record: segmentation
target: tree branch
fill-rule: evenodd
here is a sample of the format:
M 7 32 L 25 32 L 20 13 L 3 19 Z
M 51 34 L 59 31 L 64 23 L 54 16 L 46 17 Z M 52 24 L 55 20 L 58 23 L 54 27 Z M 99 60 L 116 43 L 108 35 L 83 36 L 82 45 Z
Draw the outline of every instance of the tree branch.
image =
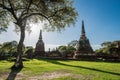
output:
M 22 18 L 24 15 L 28 14 L 30 7 L 32 3 L 32 0 L 30 0 L 26 9 L 25 7 L 24 9 L 21 13 L 20 17 L 18 18 Z M 25 12 L 26 12 L 26 13 L 25 14 Z
M 27 19 L 29 17 L 37 15 L 41 16 L 48 20 L 50 22 L 49 18 L 43 14 L 41 13 L 32 13 L 28 15 L 23 18 L 23 19 Z
M 10 8 L 7 7 L 2 4 L 0 4 L 0 7 L 4 9 L 5 9 L 10 12 Z
M 48 16 L 48 18 L 54 17 L 57 13 L 63 10 L 64 9 L 60 9 L 55 11 L 54 11 L 52 15 Z
M 18 19 L 14 11 L 13 5 L 12 4 L 10 0 L 8 0 L 8 2 L 11 8 L 10 7 L 10 11 L 13 16 L 16 20 L 17 22 Z
M 31 4 L 32 4 L 32 0 L 30 0 L 30 1 L 27 8 L 27 12 L 28 14 Z

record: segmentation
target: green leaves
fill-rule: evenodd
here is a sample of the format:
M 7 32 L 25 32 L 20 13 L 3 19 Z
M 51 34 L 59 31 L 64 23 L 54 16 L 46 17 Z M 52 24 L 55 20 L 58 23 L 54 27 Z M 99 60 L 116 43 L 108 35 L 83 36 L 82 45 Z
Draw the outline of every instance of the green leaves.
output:
M 0 7 L 0 12 L 1 16 L 2 16 L 4 17 L 0 17 L 0 22 L 3 23 L 1 26 L 7 26 L 10 21 L 17 23 L 18 23 L 20 20 L 23 25 L 24 23 L 24 19 L 26 19 L 27 20 L 25 24 L 26 26 L 30 24 L 32 21 L 33 23 L 36 22 L 43 21 L 45 21 L 43 22 L 48 21 L 47 24 L 45 22 L 45 26 L 44 28 L 45 30 L 54 31 L 56 30 L 59 31 L 62 29 L 63 29 L 67 26 L 70 26 L 72 23 L 74 26 L 77 17 L 78 15 L 78 14 L 75 10 L 72 5 L 73 4 L 73 0 L 18 0 L 20 1 L 16 0 L 10 0 L 10 2 L 6 0 L 3 0 L 3 2 L 1 1 L 0 5 L 3 5 L 1 6 Z M 26 29 L 28 29 L 27 27 Z M 4 8 L 5 7 L 7 8 Z M 7 20 L 8 19 L 10 20 Z
M 104 47 L 97 50 L 96 49 L 96 53 L 104 53 L 113 54 L 113 53 L 117 54 L 117 52 L 119 54 L 120 53 L 119 50 L 120 43 L 119 45 L 120 41 L 120 40 L 116 40 L 118 41 L 108 42 L 110 41 L 104 42 L 100 45 Z M 118 52 L 117 51 L 118 48 Z
M 64 53 L 62 52 L 67 53 L 73 53 L 76 49 L 72 46 L 59 46 L 58 49 L 58 51 Z

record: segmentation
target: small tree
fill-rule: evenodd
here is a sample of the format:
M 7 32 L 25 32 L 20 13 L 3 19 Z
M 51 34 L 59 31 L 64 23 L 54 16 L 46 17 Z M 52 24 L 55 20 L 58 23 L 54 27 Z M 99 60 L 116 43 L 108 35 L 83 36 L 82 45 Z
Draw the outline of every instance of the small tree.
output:
M 25 56 L 28 58 L 32 58 L 34 54 L 33 55 L 34 48 L 32 46 L 28 46 L 24 48 L 26 49 L 24 55 Z
M 11 57 L 16 54 L 13 54 L 17 51 L 16 50 L 18 44 L 17 41 L 12 41 L 10 42 L 4 42 L 2 45 L 0 49 L 3 53 L 5 55 L 6 52 L 8 57 L 8 54 L 10 58 Z
M 69 41 L 68 46 L 72 46 L 72 47 L 76 48 L 76 46 L 78 42 L 77 40 L 74 40 L 70 42 Z
M 14 23 L 16 27 L 16 31 L 20 31 L 20 40 L 18 44 L 17 51 L 17 55 L 15 65 L 14 63 L 13 67 L 18 68 L 19 68 L 23 67 L 22 56 L 22 49 L 25 36 L 25 32 L 26 28 L 28 30 L 30 29 L 29 24 L 32 22 L 36 23 L 34 22 L 44 21 L 44 22 L 48 21 L 49 24 L 43 28 L 45 29 L 55 31 L 53 30 L 58 30 L 58 31 L 72 24 L 74 24 L 76 19 L 77 13 L 73 7 L 72 8 L 73 0 L 0 0 L 0 22 L 3 24 L 0 24 L 1 26 L 8 25 L 10 21 Z
M 112 45 L 111 44 L 111 42 L 104 42 L 100 45 L 104 47 Z
M 76 49 L 72 46 L 59 46 L 58 49 L 59 52 L 62 53 L 63 56 L 66 57 L 68 53 L 69 54 L 73 54 Z
M 104 53 L 113 54 L 114 53 L 115 54 L 120 52 L 119 47 L 120 49 L 120 44 L 118 43 L 120 43 L 119 39 L 118 41 L 108 42 L 104 42 L 100 45 L 103 47 L 97 50 L 96 49 L 96 53 Z

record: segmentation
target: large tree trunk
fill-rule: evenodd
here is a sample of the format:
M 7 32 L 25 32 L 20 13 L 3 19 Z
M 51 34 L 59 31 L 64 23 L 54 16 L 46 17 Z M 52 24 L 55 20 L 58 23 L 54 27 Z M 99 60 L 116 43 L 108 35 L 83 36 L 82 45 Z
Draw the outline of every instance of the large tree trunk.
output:
M 17 55 L 15 63 L 13 66 L 13 68 L 22 68 L 23 66 L 22 57 L 23 51 L 22 53 L 23 44 L 25 36 L 25 27 L 23 26 L 20 27 L 20 33 L 21 31 L 20 35 L 20 39 L 17 49 Z

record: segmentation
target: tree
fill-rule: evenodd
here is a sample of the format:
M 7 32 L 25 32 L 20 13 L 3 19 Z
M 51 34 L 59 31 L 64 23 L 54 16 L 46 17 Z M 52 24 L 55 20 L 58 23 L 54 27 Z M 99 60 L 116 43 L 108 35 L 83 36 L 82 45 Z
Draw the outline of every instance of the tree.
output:
M 58 49 L 59 52 L 66 52 L 67 48 L 66 46 L 59 46 Z
M 65 57 L 68 55 L 66 54 L 73 54 L 76 49 L 72 46 L 68 46 L 70 45 L 66 46 L 59 46 L 58 49 L 59 52 L 62 53 L 62 56 Z
M 33 55 L 34 48 L 32 46 L 28 46 L 26 47 L 25 48 L 25 52 L 24 56 L 26 56 L 28 58 L 32 58 L 34 54 Z
M 112 44 L 112 43 L 108 41 L 109 42 L 103 42 L 101 45 L 101 46 L 106 47 L 113 45 Z
M 1 45 L 0 49 L 1 49 L 3 55 L 5 56 L 6 54 L 4 53 L 7 53 L 7 57 L 9 54 L 9 57 L 14 56 L 12 55 L 16 55 L 12 53 L 16 52 L 17 45 L 18 45 L 17 41 L 12 41 L 10 42 L 5 42 Z
M 75 49 L 78 42 L 77 40 L 74 40 L 68 43 L 69 46 L 73 46 Z
M 96 49 L 96 53 L 101 53 L 114 54 L 119 54 L 120 52 L 120 41 L 118 40 L 119 41 L 108 42 L 104 42 L 100 45 L 104 47 L 102 48 L 101 48 L 97 50 Z
M 14 23 L 16 27 L 16 31 L 20 31 L 20 40 L 18 44 L 17 51 L 17 55 L 16 60 L 13 66 L 15 68 L 21 68 L 23 67 L 22 56 L 23 52 L 22 51 L 23 44 L 25 36 L 25 30 L 29 30 L 30 28 L 30 23 L 33 23 L 41 21 L 46 22 L 44 29 L 49 30 L 53 30 L 51 31 L 57 30 L 59 31 L 69 25 L 74 24 L 77 16 L 77 12 L 75 10 L 72 6 L 73 2 L 73 0 L 0 0 L 0 22 L 4 25 L 0 24 L 1 26 L 8 25 L 10 21 Z
M 74 53 L 74 52 L 76 49 L 72 46 L 67 46 L 67 52 L 70 53 Z

